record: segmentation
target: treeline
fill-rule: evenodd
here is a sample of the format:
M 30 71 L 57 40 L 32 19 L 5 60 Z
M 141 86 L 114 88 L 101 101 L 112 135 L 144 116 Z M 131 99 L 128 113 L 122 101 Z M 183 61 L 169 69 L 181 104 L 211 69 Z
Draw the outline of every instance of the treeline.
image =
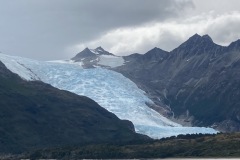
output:
M 236 133 L 226 134 L 220 133 L 215 135 L 193 134 L 175 136 L 159 140 L 155 140 L 142 142 L 133 142 L 130 144 L 102 144 L 94 145 L 69 147 L 65 147 L 49 149 L 44 149 L 26 153 L 19 155 L 13 158 L 22 158 L 39 159 L 43 158 L 48 159 L 52 158 L 59 159 L 84 159 L 82 158 L 92 159 L 131 158 L 156 158 L 179 157 L 193 157 L 197 158 L 210 157 L 210 158 L 215 157 L 240 157 L 240 133 Z

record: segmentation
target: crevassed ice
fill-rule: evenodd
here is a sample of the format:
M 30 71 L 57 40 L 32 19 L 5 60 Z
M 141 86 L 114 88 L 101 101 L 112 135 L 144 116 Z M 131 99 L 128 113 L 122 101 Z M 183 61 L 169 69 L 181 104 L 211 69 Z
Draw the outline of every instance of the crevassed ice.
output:
M 62 63 L 62 61 L 44 62 L 23 58 L 4 55 L 0 53 L 0 59 L 6 66 L 6 67 L 26 80 L 32 80 L 36 79 L 52 85 L 52 86 L 92 98 L 103 107 L 117 115 L 121 119 L 126 119 L 132 121 L 135 127 L 136 132 L 147 135 L 153 138 L 159 138 L 182 134 L 203 133 L 218 133 L 214 129 L 199 127 L 182 127 L 181 125 L 171 121 L 148 107 L 145 103 L 153 103 L 148 97 L 144 95 L 144 92 L 137 87 L 133 82 L 116 72 L 100 68 L 90 69 L 82 69 L 81 64 L 67 63 Z

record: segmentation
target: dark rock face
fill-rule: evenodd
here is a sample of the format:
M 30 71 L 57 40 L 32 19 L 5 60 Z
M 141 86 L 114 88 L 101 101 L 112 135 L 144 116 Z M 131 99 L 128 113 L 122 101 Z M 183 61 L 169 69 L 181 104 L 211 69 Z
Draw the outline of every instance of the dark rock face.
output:
M 95 102 L 87 97 L 79 96 L 75 94 L 57 89 L 47 84 L 38 81 L 32 82 L 28 82 L 23 80 L 15 74 L 11 73 L 0 61 L 0 153 L 14 153 L 38 148 L 63 146 L 104 143 L 122 143 L 132 141 L 144 140 L 146 137 L 135 133 L 132 123 L 128 121 L 119 119 L 113 114 L 101 107 Z
M 100 46 L 95 49 L 93 50 L 96 52 L 101 55 L 113 55 L 113 54 L 105 50 Z
M 72 60 L 75 62 L 81 62 L 83 67 L 86 68 L 95 68 L 95 66 L 99 66 L 98 63 L 100 60 L 100 56 L 105 55 L 115 56 L 113 54 L 105 50 L 100 46 L 95 49 L 91 49 L 85 48 L 83 51 L 79 52 L 76 56 L 71 59 Z
M 207 35 L 202 36 L 195 34 L 177 48 L 170 52 L 162 51 L 161 49 L 155 48 L 144 55 L 140 55 L 133 58 L 125 57 L 126 60 L 130 59 L 128 63 L 113 70 L 121 73 L 135 82 L 141 88 L 146 91 L 150 98 L 151 98 L 156 102 L 157 106 L 153 106 L 154 109 L 162 113 L 170 118 L 174 116 L 177 120 L 183 119 L 182 123 L 186 122 L 190 122 L 194 125 L 201 126 L 212 126 L 222 131 L 240 131 L 240 97 L 240 40 L 234 42 L 227 47 L 220 46 L 214 43 L 211 38 Z
M 91 57 L 95 57 L 96 55 L 87 48 L 84 49 L 84 50 L 79 53 L 74 57 L 73 56 L 72 60 L 77 61 L 82 60 L 80 59 Z
M 83 61 L 81 60 L 87 59 L 91 60 L 91 59 L 93 60 L 97 58 L 98 58 L 99 55 L 112 55 L 113 57 L 113 54 L 108 52 L 109 51 L 105 51 L 102 47 L 98 47 L 95 49 L 89 50 L 91 49 L 86 48 L 82 51 L 77 54 L 76 56 L 71 59 L 72 60 L 74 60 L 76 62 Z

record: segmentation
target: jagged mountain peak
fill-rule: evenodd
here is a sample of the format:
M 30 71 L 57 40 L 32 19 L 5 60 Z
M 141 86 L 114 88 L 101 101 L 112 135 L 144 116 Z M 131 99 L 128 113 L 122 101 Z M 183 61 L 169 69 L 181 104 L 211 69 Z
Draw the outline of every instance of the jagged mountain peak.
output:
M 105 50 L 100 46 L 94 49 L 90 49 L 87 47 L 82 51 L 78 53 L 75 57 L 72 58 L 72 60 L 77 61 L 79 61 L 86 58 L 90 58 L 95 59 L 99 56 L 104 55 L 109 55 L 114 56 L 113 54 Z
M 212 38 L 207 34 L 205 35 L 204 36 L 203 34 L 202 39 L 206 41 L 213 42 Z
M 91 50 L 94 54 L 105 55 L 113 55 L 113 54 L 107 51 L 100 46 L 94 49 L 91 49 Z
M 89 51 L 91 50 L 87 47 L 82 51 Z
M 96 48 L 95 49 L 95 50 L 100 51 L 106 51 L 100 46 Z
M 137 61 L 146 62 L 150 62 L 150 63 L 159 61 L 161 60 L 167 56 L 168 56 L 168 53 L 170 53 L 159 48 L 156 47 L 150 50 L 146 53 L 142 55 L 137 57 Z
M 202 38 L 201 37 L 199 34 L 195 33 L 194 35 L 189 38 L 189 39 L 194 38 L 194 39 L 198 38 Z
M 194 44 L 198 43 L 202 44 L 200 43 L 213 43 L 213 40 L 212 39 L 208 34 L 201 36 L 200 35 L 196 33 L 197 34 L 195 34 L 186 41 L 186 42 L 190 43 L 194 43 Z
M 91 50 L 87 47 L 85 48 L 80 52 L 77 54 L 87 52 L 91 52 Z
M 153 57 L 158 56 L 156 57 L 161 56 L 167 54 L 168 52 L 156 47 L 152 49 L 143 55 L 144 57 L 148 57 L 155 56 Z
M 198 34 L 194 34 L 193 36 L 188 39 L 188 40 L 183 43 L 178 47 L 171 52 L 179 52 L 190 53 L 188 52 L 195 53 L 204 53 L 206 50 L 211 51 L 209 50 L 221 49 L 222 46 L 215 44 L 210 36 L 206 34 L 206 35 L 201 36 Z
M 85 48 L 83 51 L 79 52 L 76 56 L 71 59 L 72 60 L 77 61 L 83 58 L 95 56 L 95 55 L 89 48 Z
M 160 48 L 156 47 L 154 47 L 154 48 L 147 52 L 146 54 L 148 54 L 148 53 L 153 51 L 156 52 L 168 52 Z
M 117 56 L 105 50 L 100 46 L 98 48 L 92 49 L 86 48 L 70 60 L 73 60 L 75 62 L 80 62 L 77 64 L 79 64 L 85 68 L 95 68 L 96 66 L 107 67 L 115 67 L 120 66 L 124 64 L 124 60 L 123 57 L 119 56 Z

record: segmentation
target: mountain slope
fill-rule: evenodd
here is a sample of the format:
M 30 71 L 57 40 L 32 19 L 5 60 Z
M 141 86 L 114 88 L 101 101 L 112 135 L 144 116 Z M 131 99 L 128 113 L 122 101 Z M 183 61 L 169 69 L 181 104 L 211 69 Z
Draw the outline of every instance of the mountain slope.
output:
M 145 96 L 145 93 L 141 90 L 130 80 L 118 73 L 110 70 L 98 68 L 92 69 L 83 69 L 78 64 L 53 62 L 44 62 L 32 60 L 24 58 L 9 56 L 1 54 L 0 59 L 10 70 L 18 74 L 22 77 L 28 80 L 38 79 L 55 87 L 73 92 L 80 95 L 84 95 L 94 100 L 103 107 L 112 112 L 122 119 L 126 119 L 132 121 L 135 127 L 136 132 L 147 135 L 154 138 L 158 138 L 181 134 L 194 133 L 216 133 L 216 131 L 210 128 L 184 127 L 166 118 L 148 107 L 147 104 L 154 104 L 149 98 Z
M 159 112 L 163 112 L 161 108 L 164 108 L 165 115 L 173 116 L 184 124 L 185 123 L 191 123 L 198 126 L 212 126 L 222 131 L 240 131 L 240 98 L 239 100 L 240 88 L 239 78 L 240 70 L 239 66 L 240 60 L 240 40 L 234 42 L 227 47 L 220 46 L 214 43 L 211 38 L 207 35 L 202 36 L 195 34 L 174 50 L 162 56 L 162 51 L 158 50 L 159 58 L 155 56 L 155 61 L 149 64 L 149 60 L 143 61 L 140 59 L 146 55 L 144 55 L 137 58 L 126 64 L 115 69 L 117 71 L 128 77 L 144 90 L 148 92 L 153 101 L 161 107 L 155 107 Z M 156 55 L 156 51 L 149 51 L 148 55 Z
M 37 148 L 61 146 L 104 143 L 115 142 L 114 143 L 144 140 L 145 136 L 138 135 L 134 132 L 134 128 L 131 122 L 118 119 L 115 115 L 109 112 L 87 97 L 80 96 L 66 91 L 62 91 L 40 81 L 25 81 L 15 74 L 11 73 L 0 61 L 0 145 L 0 153 L 11 153 L 20 152 Z

